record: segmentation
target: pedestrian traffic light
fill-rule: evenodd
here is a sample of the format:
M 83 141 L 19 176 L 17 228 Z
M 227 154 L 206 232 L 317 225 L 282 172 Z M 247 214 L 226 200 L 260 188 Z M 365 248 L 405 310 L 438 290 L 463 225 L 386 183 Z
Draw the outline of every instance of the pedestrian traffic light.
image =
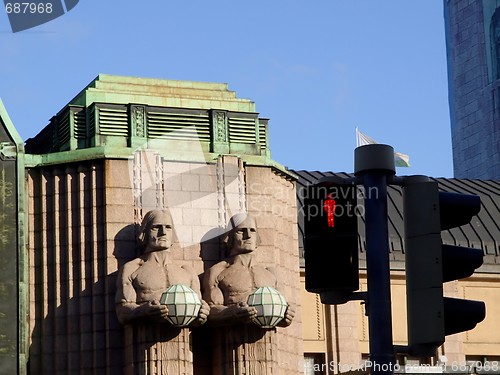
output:
M 304 227 L 305 273 L 306 290 L 315 293 L 320 293 L 323 303 L 335 304 L 347 302 L 349 294 L 359 289 L 357 216 L 357 191 L 355 185 L 344 185 L 332 182 L 324 179 L 306 189 L 306 195 L 304 199 Z
M 437 348 L 444 342 L 446 335 L 462 332 L 472 329 L 485 318 L 485 306 L 483 302 L 443 297 L 443 283 L 470 276 L 483 262 L 483 250 L 442 244 L 440 231 L 466 225 L 480 210 L 481 203 L 479 196 L 454 193 L 439 192 L 437 183 L 424 176 L 412 176 L 406 179 L 403 188 L 403 200 L 405 239 L 406 285 L 407 293 L 408 339 L 411 354 L 426 357 L 435 356 Z

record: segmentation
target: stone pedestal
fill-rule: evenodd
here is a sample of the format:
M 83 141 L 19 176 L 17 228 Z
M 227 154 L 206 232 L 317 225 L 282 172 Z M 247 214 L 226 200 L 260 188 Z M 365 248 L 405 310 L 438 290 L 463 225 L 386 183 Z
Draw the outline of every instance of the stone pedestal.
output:
M 152 324 L 144 325 L 139 324 L 135 325 L 128 325 L 125 329 L 125 340 L 126 344 L 125 351 L 125 366 L 124 375 L 193 375 L 193 357 L 191 347 L 191 333 L 189 329 L 185 328 L 178 328 L 165 324 Z
M 213 375 L 235 375 L 239 374 L 258 375 L 263 375 L 280 374 L 276 354 L 278 349 L 275 329 L 265 330 L 255 325 L 249 324 L 223 327 L 214 330 L 214 341 L 215 351 L 213 361 Z

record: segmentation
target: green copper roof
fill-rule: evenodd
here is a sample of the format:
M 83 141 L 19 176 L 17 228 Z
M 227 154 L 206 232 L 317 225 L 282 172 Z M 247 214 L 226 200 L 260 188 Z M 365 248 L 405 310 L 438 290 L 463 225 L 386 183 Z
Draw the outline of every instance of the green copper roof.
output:
M 235 91 L 229 91 L 227 84 L 186 81 L 170 80 L 116 76 L 101 74 L 95 79 L 70 102 L 71 105 L 89 106 L 93 103 L 111 103 L 120 104 L 139 103 L 151 106 L 208 109 L 221 109 L 239 112 L 255 112 L 255 103 L 249 100 L 237 98 Z
M 227 84 L 114 76 L 101 74 L 69 102 L 38 135 L 26 142 L 27 161 L 31 165 L 61 163 L 101 157 L 127 158 L 137 149 L 146 148 L 158 150 L 167 160 L 190 161 L 212 161 L 222 154 L 237 155 L 250 165 L 273 166 L 287 173 L 285 168 L 271 160 L 268 144 L 268 119 L 260 118 L 255 111 L 255 103 L 247 99 L 237 98 L 235 92 L 229 90 Z

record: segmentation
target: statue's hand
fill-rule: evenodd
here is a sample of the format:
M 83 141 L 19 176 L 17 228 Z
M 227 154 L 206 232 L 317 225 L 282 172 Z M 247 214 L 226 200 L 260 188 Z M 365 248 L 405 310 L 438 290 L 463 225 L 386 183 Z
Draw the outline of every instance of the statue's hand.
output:
M 203 300 L 202 301 L 202 305 L 198 314 L 198 315 L 197 319 L 191 324 L 196 327 L 203 325 L 207 320 L 210 312 L 210 308 L 208 304 Z
M 159 303 L 159 301 L 153 300 L 155 301 L 150 301 L 146 303 L 141 304 L 135 311 L 136 317 L 139 318 L 144 318 L 152 320 L 156 322 L 167 322 L 168 311 L 168 307 Z
M 286 310 L 284 318 L 278 323 L 278 326 L 282 327 L 286 327 L 290 325 L 295 315 L 295 311 L 293 307 L 289 305 Z
M 255 321 L 257 314 L 257 310 L 253 307 L 249 306 L 246 302 L 241 302 L 231 307 L 234 311 L 233 310 L 233 315 L 237 320 L 247 324 L 247 323 L 251 323 Z

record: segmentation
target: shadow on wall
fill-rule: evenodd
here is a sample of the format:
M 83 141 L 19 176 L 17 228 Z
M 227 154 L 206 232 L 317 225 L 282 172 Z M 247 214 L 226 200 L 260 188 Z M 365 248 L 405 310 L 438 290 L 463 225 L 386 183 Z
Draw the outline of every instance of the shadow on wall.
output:
M 117 320 L 114 301 L 115 295 L 117 271 L 107 274 L 105 240 L 93 244 L 88 241 L 80 246 L 51 246 L 35 252 L 35 264 L 44 265 L 36 268 L 34 274 L 34 292 L 31 298 L 34 303 L 35 324 L 31 336 L 28 366 L 30 374 L 65 374 L 88 373 L 96 374 L 123 373 L 123 345 L 124 339 L 123 328 Z M 114 242 L 114 254 L 119 266 L 135 256 L 135 225 L 128 225 L 117 233 Z M 61 238 L 67 244 L 67 238 Z
M 242 348 L 262 341 L 268 331 L 256 326 L 252 324 L 238 324 L 233 324 L 214 327 L 207 324 L 193 331 L 193 353 L 195 360 L 194 375 L 208 375 L 216 373 L 232 374 L 244 369 L 237 370 L 236 367 L 242 366 L 240 355 L 242 353 Z M 228 235 L 227 231 L 220 228 L 214 228 L 206 233 L 200 244 L 200 258 L 202 259 L 204 267 L 204 273 L 208 271 L 210 267 L 227 258 L 229 254 L 225 241 Z M 200 276 L 200 283 L 203 292 L 203 273 Z M 239 362 L 239 366 L 234 364 Z M 261 371 L 255 373 L 265 373 Z M 259 349 L 264 346 L 260 345 Z
M 215 349 L 213 345 L 214 329 L 206 324 L 193 331 L 192 347 L 194 360 L 194 375 L 208 375 L 212 374 L 213 364 L 213 360 L 215 353 Z M 205 272 L 213 265 L 220 261 L 224 257 L 223 244 L 224 235 L 219 228 L 214 228 L 206 233 L 202 238 L 200 245 L 200 257 L 203 262 L 203 270 Z M 200 281 L 202 287 L 203 277 L 204 273 L 199 275 Z
M 75 373 L 114 374 L 123 374 L 125 330 L 116 318 L 115 300 L 117 272 L 113 271 L 139 255 L 136 241 L 137 225 L 127 225 L 115 235 L 113 255 L 118 263 L 108 275 L 107 254 L 103 233 L 84 233 L 88 228 L 82 227 L 78 235 L 86 240 L 76 243 L 77 234 L 69 234 L 69 230 L 59 230 L 58 240 L 62 245 L 54 246 L 56 236 L 51 240 L 45 240 L 43 248 L 38 240 L 34 253 L 34 264 L 39 265 L 34 271 L 34 284 L 31 298 L 33 306 L 31 310 L 35 317 L 35 324 L 32 332 L 28 366 L 30 374 L 71 374 Z M 219 355 L 214 345 L 215 330 L 207 325 L 192 330 L 191 340 L 194 362 L 194 375 L 208 375 L 212 373 L 214 358 Z M 206 233 L 201 242 L 199 256 L 205 271 L 225 257 L 223 239 L 225 234 L 216 228 Z M 104 223 L 93 228 L 105 228 Z M 199 275 L 201 285 L 203 273 Z

